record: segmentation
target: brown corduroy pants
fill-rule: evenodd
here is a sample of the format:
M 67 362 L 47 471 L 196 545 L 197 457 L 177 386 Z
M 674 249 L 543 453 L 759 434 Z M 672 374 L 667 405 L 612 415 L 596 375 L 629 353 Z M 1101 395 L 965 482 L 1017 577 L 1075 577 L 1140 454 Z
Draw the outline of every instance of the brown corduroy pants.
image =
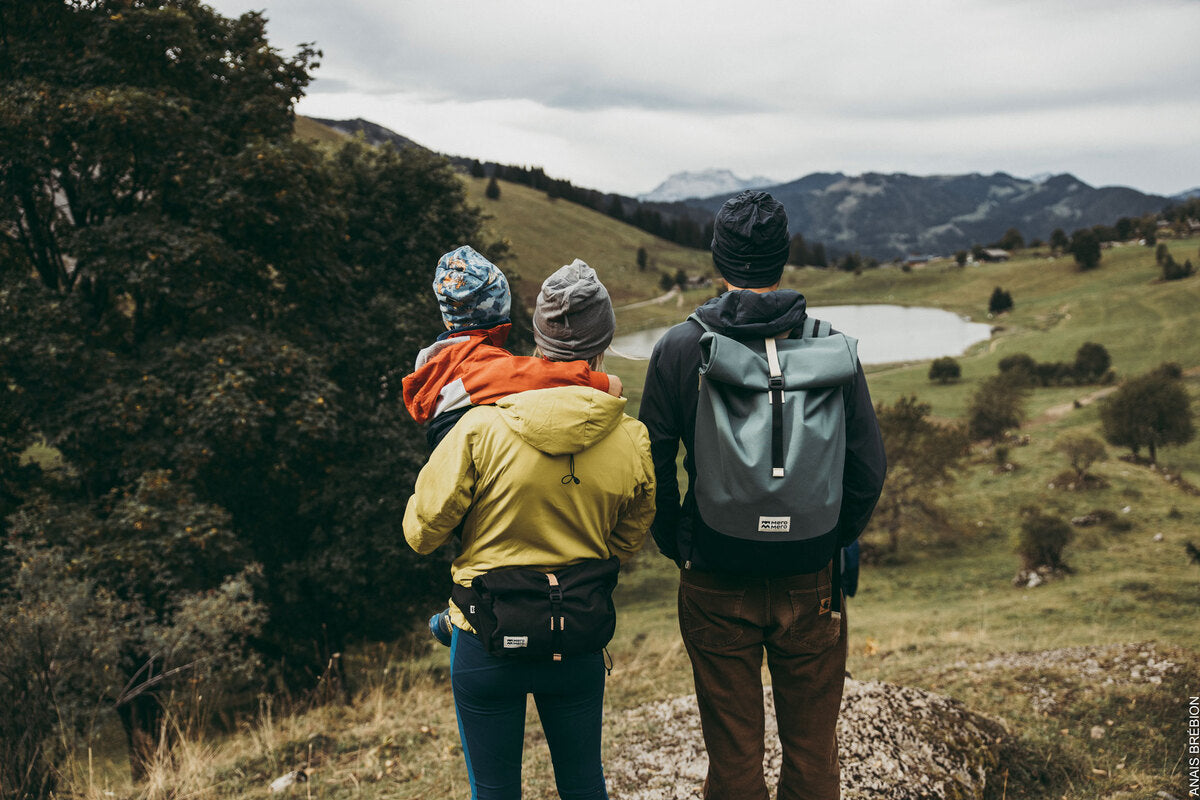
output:
M 679 618 L 683 639 L 692 664 L 702 729 L 710 764 L 702 795 L 707 800 L 767 800 L 768 795 L 763 768 L 765 719 L 761 670 L 764 651 L 771 678 L 783 760 L 776 800 L 838 800 L 840 796 L 836 725 L 844 685 L 846 654 L 846 613 L 838 621 L 830 610 L 830 574 L 828 566 L 819 573 L 770 578 L 681 571 Z

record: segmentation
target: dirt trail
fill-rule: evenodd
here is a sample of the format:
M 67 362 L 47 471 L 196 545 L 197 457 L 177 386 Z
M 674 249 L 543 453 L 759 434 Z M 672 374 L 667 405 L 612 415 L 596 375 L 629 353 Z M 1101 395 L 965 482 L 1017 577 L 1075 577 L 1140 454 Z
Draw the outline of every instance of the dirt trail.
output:
M 1115 385 L 1099 389 L 1073 401 L 1052 406 L 1035 418 L 1027 421 L 1022 427 L 1033 427 L 1058 420 L 1064 417 L 1077 407 L 1086 406 L 1115 392 L 1120 387 Z M 1186 377 L 1193 377 L 1200 376 L 1200 366 L 1187 369 L 1182 373 Z
M 663 304 L 673 298 L 680 296 L 681 292 L 677 284 L 664 294 L 654 298 L 625 305 L 615 308 L 616 311 L 621 311 L 657 304 Z

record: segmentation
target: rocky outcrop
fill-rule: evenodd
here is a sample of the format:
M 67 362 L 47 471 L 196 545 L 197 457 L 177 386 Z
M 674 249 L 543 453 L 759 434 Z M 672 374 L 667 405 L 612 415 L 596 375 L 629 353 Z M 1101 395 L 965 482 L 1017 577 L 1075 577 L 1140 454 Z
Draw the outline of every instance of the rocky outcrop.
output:
M 969 711 L 955 700 L 918 689 L 881 683 L 847 680 L 838 730 L 842 768 L 842 795 L 844 799 L 887 798 L 891 800 L 977 800 L 983 796 L 983 787 L 999 766 L 999 746 L 1007 734 L 1002 724 Z M 699 797 L 707 766 L 694 694 L 637 707 L 611 726 L 622 732 L 610 742 L 612 755 L 605 764 L 612 797 L 624 800 L 681 800 Z M 769 786 L 778 779 L 781 755 L 775 732 L 771 688 L 764 692 L 768 731 L 765 764 Z

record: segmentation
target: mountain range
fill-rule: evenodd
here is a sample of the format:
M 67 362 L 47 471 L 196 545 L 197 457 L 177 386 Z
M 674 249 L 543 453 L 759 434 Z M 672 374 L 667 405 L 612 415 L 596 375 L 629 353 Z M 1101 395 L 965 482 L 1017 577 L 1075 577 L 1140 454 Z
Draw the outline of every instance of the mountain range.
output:
M 1068 233 L 1098 224 L 1110 225 L 1123 217 L 1139 217 L 1200 193 L 1200 187 L 1172 197 L 1148 194 L 1126 187 L 1093 187 L 1069 174 L 1017 178 L 1005 173 L 919 176 L 900 173 L 849 175 L 839 172 L 810 174 L 791 182 L 777 183 L 762 177 L 741 179 L 728 170 L 716 169 L 675 174 L 651 191 L 636 198 L 621 198 L 628 219 L 633 205 L 656 211 L 666 220 L 684 217 L 703 228 L 726 199 L 746 187 L 767 190 L 787 208 L 791 234 L 801 234 L 810 242 L 822 242 L 831 256 L 852 252 L 884 260 L 913 255 L 945 255 L 967 247 L 999 241 L 1010 228 L 1016 228 L 1026 240 L 1047 239 L 1057 227 Z M 422 146 L 380 125 L 363 120 L 315 120 L 346 135 L 360 132 L 372 143 L 391 142 L 401 148 Z M 451 161 L 462 166 L 472 159 L 451 155 Z
M 1162 210 L 1174 200 L 1124 187 L 1095 188 L 1066 173 L 1036 180 L 1016 178 L 1005 173 L 929 176 L 871 173 L 854 176 L 839 173 L 815 173 L 788 183 L 765 187 L 788 210 L 791 234 L 801 233 L 807 240 L 823 242 L 831 251 L 852 252 L 883 259 L 914 254 L 943 254 L 1000 239 L 1009 228 L 1016 228 L 1026 240 L 1047 239 L 1055 228 L 1068 232 L 1099 224 L 1111 225 L 1122 217 L 1137 217 Z M 683 203 L 710 218 L 727 198 L 728 194 L 699 199 L 687 199 Z

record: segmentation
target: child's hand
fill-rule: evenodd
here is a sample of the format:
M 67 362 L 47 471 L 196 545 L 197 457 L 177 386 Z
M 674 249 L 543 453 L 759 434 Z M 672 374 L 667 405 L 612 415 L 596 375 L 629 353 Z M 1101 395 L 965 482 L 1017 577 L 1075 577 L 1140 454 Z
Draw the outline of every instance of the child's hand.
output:
M 623 393 L 623 386 L 620 378 L 614 374 L 608 373 L 607 376 L 609 381 L 608 392 L 611 395 L 615 397 L 621 397 Z

